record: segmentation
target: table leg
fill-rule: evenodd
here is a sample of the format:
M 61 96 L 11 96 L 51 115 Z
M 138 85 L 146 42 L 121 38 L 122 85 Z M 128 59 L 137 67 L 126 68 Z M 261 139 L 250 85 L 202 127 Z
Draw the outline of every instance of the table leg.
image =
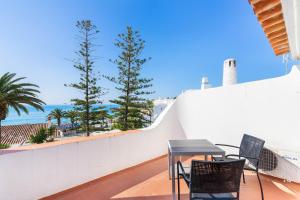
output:
M 205 156 L 205 161 L 209 160 L 208 159 L 208 156 L 206 154 Z
M 170 169 L 170 163 L 171 165 L 170 160 L 170 151 L 168 147 L 168 168 L 169 180 L 171 180 Z
M 175 183 L 175 157 L 172 153 L 171 155 L 171 165 L 172 171 L 171 175 L 172 181 L 172 199 L 175 200 L 176 200 L 176 196 Z

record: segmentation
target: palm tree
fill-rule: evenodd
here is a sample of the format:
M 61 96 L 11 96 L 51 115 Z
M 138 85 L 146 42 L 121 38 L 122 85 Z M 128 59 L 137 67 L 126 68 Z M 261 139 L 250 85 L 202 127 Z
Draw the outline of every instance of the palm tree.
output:
M 13 108 L 19 116 L 21 114 L 21 110 L 27 114 L 29 113 L 28 109 L 25 105 L 31 106 L 38 110 L 44 111 L 43 106 L 45 103 L 41 100 L 37 98 L 37 94 L 41 92 L 36 88 L 40 88 L 37 85 L 29 83 L 19 82 L 26 78 L 26 77 L 15 78 L 16 74 L 14 73 L 6 73 L 0 77 L 0 145 L 2 141 L 1 132 L 1 121 L 6 119 L 7 115 L 8 115 L 9 107 Z
M 61 118 L 63 118 L 65 114 L 65 112 L 61 109 L 57 108 L 53 110 L 52 110 L 50 114 L 47 116 L 52 117 L 57 120 L 57 125 L 60 126 L 61 124 Z
M 70 119 L 71 124 L 74 129 L 75 124 L 78 119 L 78 112 L 74 110 L 70 110 L 64 113 L 66 114 L 63 116 L 67 118 Z

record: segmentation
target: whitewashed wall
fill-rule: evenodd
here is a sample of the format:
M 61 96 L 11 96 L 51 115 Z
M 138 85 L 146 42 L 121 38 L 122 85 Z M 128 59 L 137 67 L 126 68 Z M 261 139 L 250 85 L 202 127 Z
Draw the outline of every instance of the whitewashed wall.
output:
M 82 142 L 78 142 L 37 149 L 22 151 L 15 153 L 0 155 L 0 200 L 31 200 L 47 196 L 112 173 L 138 164 L 151 159 L 158 157 L 167 153 L 167 140 L 171 138 L 183 138 L 181 129 L 175 118 L 175 109 L 170 106 L 163 111 L 169 123 L 164 123 L 160 124 L 154 129 L 150 129 L 137 133 L 127 134 L 111 137 Z M 171 132 L 167 132 L 172 128 L 177 131 Z
M 189 138 L 207 138 L 215 142 L 239 144 L 243 133 L 248 133 L 266 140 L 266 145 L 274 148 L 283 149 L 300 152 L 300 67 L 294 66 L 291 72 L 287 75 L 281 77 L 270 79 L 234 85 L 225 87 L 213 88 L 205 90 L 194 90 L 188 91 L 177 98 L 176 105 L 178 108 L 178 117 L 185 134 Z
M 8 154 L 0 155 L 0 200 L 30 200 L 50 195 L 77 185 L 143 162 L 167 153 L 167 140 L 178 138 L 206 138 L 214 142 L 223 143 L 239 144 L 243 133 L 255 135 L 266 140 L 266 145 L 273 148 L 296 152 L 300 151 L 300 75 L 299 69 L 294 67 L 291 73 L 285 76 L 266 80 L 252 82 L 224 87 L 214 88 L 203 90 L 190 90 L 179 96 L 174 103 L 166 108 L 151 127 L 144 129 L 142 133 L 130 134 L 107 138 L 43 148 Z

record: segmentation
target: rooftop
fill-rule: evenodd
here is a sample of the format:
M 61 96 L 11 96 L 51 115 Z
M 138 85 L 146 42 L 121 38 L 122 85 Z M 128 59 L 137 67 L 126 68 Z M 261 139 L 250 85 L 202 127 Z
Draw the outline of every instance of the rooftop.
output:
M 39 129 L 43 128 L 47 128 L 47 123 L 39 123 L 37 124 L 32 124 L 12 125 L 1 126 L 2 137 L 2 141 L 3 143 L 12 145 L 15 144 L 21 144 L 25 142 L 30 139 L 30 135 L 35 135 L 38 131 Z
M 42 199 L 47 200 L 97 200 L 101 199 L 130 200 L 167 200 L 171 199 L 171 182 L 168 177 L 167 164 L 167 156 L 163 156 L 155 159 L 127 169 L 109 175 L 84 184 Z M 300 184 L 285 182 L 283 180 L 262 175 L 263 186 L 265 193 L 265 200 L 296 200 L 300 199 Z M 241 183 L 241 200 L 249 200 L 260 199 L 260 192 L 256 176 L 250 172 L 246 172 L 246 184 Z M 188 189 L 182 180 L 182 199 L 188 199 Z M 191 159 L 188 159 L 184 162 L 189 163 Z M 200 158 L 192 158 L 195 159 L 202 159 Z

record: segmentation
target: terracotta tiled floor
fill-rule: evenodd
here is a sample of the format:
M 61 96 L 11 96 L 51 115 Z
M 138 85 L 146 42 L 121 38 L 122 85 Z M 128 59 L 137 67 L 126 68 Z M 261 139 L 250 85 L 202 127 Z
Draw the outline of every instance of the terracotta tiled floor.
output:
M 167 165 L 167 157 L 162 157 L 157 159 L 150 161 L 129 169 L 121 171 L 116 173 L 93 181 L 60 193 L 51 196 L 43 199 L 52 200 L 103 200 L 107 199 L 118 200 L 171 200 L 171 182 L 168 178 Z M 300 200 L 300 185 L 293 183 L 287 183 L 280 180 L 265 176 L 262 176 L 263 185 L 265 194 L 265 200 Z M 241 200 L 260 200 L 260 195 L 259 186 L 255 174 L 250 173 L 246 173 L 246 184 L 241 183 Z M 182 180 L 182 199 L 188 199 L 188 190 Z

